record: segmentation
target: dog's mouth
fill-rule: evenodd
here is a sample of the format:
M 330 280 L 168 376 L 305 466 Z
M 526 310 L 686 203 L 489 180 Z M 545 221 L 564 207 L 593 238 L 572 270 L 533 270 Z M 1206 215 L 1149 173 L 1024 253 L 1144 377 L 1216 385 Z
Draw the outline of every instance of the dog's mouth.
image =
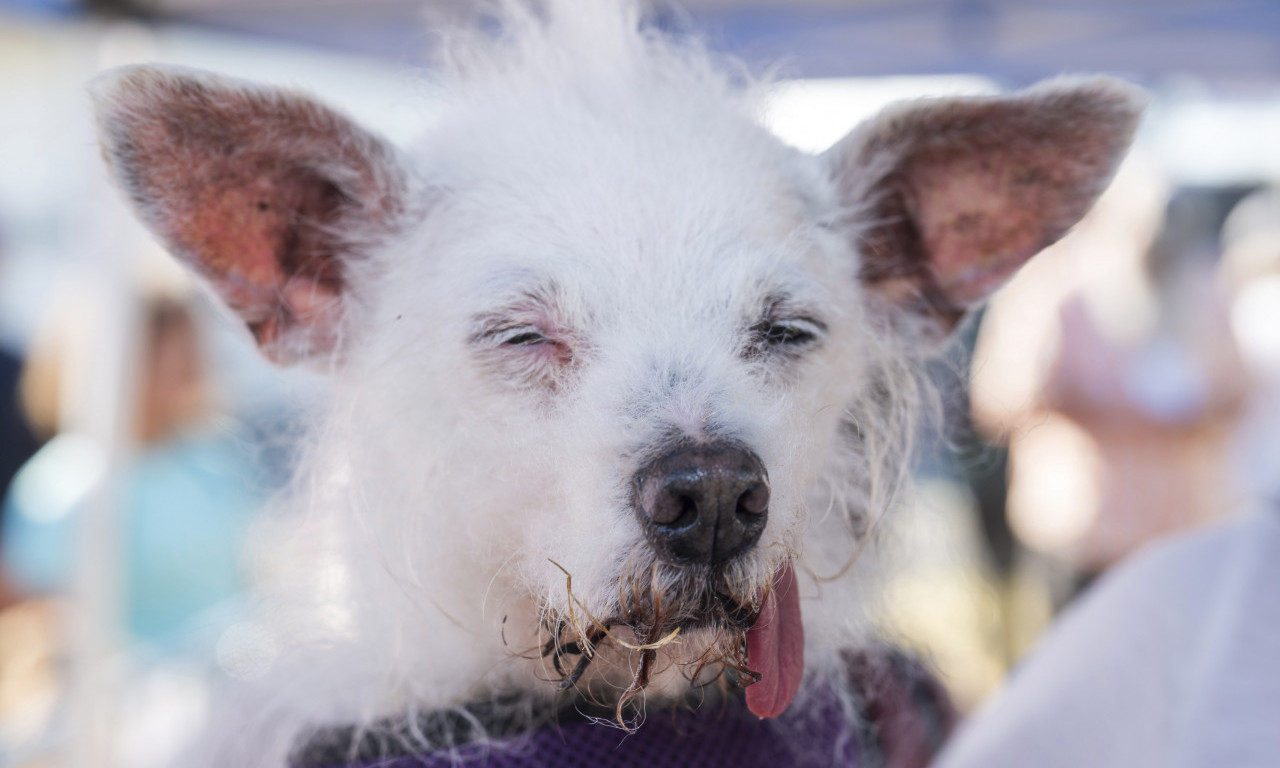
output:
M 625 726 L 624 712 L 628 704 L 648 686 L 660 653 L 676 651 L 682 638 L 703 637 L 701 653 L 672 653 L 688 680 L 699 686 L 723 677 L 746 688 L 746 704 L 760 718 L 776 717 L 786 710 L 798 691 L 804 668 L 804 645 L 797 586 L 791 561 L 780 564 L 769 585 L 744 596 L 724 574 L 681 571 L 656 575 L 643 588 L 630 579 L 620 586 L 617 610 L 606 618 L 570 614 L 549 621 L 550 638 L 542 648 L 542 657 L 549 659 L 560 678 L 559 690 L 574 688 L 601 651 L 611 647 L 639 654 L 638 662 L 631 666 L 632 679 L 617 701 L 617 721 Z M 575 603 L 570 583 L 570 604 Z

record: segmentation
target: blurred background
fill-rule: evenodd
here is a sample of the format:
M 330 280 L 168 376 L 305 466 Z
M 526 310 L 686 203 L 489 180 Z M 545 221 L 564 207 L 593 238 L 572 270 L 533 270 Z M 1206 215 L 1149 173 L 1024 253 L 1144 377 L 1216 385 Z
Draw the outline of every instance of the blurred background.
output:
M 713 46 L 794 80 L 775 92 L 765 118 L 786 142 L 817 152 L 889 101 L 927 95 L 995 92 L 1061 73 L 1106 72 L 1138 81 L 1155 96 L 1133 153 L 1102 202 L 1073 233 L 1026 268 L 965 332 L 957 353 L 934 368 L 945 396 L 945 421 L 927 443 L 914 491 L 885 537 L 895 556 L 884 609 L 885 634 L 931 658 L 963 711 L 987 696 L 1061 609 L 1104 572 L 1152 540 L 1219 520 L 1261 499 L 1280 497 L 1280 191 L 1280 1 L 1252 0 L 688 0 L 659 10 L 660 24 L 703 29 Z M 305 372 L 269 370 L 236 324 L 219 315 L 136 224 L 103 176 L 84 87 L 98 70 L 132 62 L 167 61 L 309 89 L 402 143 L 433 117 L 432 93 L 420 70 L 430 60 L 435 24 L 467 7 L 459 0 L 0 0 L 0 649 L 0 766 L 158 766 L 200 726 L 213 672 L 251 678 L 271 663 L 272 643 L 246 607 L 246 595 L 271 558 L 252 546 L 263 500 L 289 476 L 289 436 L 321 385 Z

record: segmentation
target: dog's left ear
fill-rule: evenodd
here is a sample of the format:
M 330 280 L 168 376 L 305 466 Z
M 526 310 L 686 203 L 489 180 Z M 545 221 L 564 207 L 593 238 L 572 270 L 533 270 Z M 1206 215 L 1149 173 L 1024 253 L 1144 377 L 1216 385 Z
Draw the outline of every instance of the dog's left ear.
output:
M 350 277 L 372 244 L 394 232 L 405 209 L 408 179 L 397 149 L 348 118 L 305 95 L 177 67 L 139 65 L 101 75 L 92 86 L 104 154 L 113 175 L 131 199 L 143 222 L 245 322 L 265 355 L 280 364 L 322 357 L 337 352 L 352 299 Z
M 823 155 L 839 188 L 862 260 L 859 275 L 872 294 L 881 297 L 896 325 L 936 338 L 950 332 L 967 311 L 976 306 L 1034 255 L 1061 237 L 1084 215 L 1109 182 L 1130 143 L 1146 99 L 1140 90 L 1109 78 L 1057 79 L 1012 96 L 927 100 L 894 106 L 846 136 Z

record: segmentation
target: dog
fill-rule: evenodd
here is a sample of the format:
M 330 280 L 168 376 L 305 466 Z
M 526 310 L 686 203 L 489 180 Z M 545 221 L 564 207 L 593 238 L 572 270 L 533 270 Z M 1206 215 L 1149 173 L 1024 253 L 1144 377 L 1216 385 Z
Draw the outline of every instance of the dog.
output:
M 224 713 L 199 755 L 219 766 L 391 764 L 398 753 L 432 766 L 517 755 L 570 709 L 591 723 L 555 737 L 581 758 L 597 733 L 611 740 L 599 764 L 632 764 L 627 752 L 670 711 L 732 723 L 735 744 L 777 735 L 734 764 L 848 764 L 858 712 L 845 692 L 850 650 L 865 644 L 873 579 L 848 576 L 908 472 L 911 441 L 927 391 L 919 370 L 962 320 L 1025 261 L 1064 234 L 1091 206 L 1128 148 L 1144 98 L 1130 85 L 1099 77 L 1054 80 L 1010 96 L 916 101 L 891 107 L 818 156 L 787 148 L 754 119 L 765 85 L 692 40 L 655 33 L 633 2 L 506 3 L 500 21 L 451 35 L 437 76 L 442 112 L 414 148 L 400 149 L 309 96 L 171 66 L 137 66 L 104 74 L 92 86 L 106 164 L 144 223 L 243 323 L 268 359 L 326 370 L 331 388 L 306 437 L 296 480 L 278 507 L 290 530 L 272 553 L 278 583 L 261 599 L 278 658 Z M 833 739 L 810 737 L 813 713 L 850 726 Z M 502 765 L 579 764 L 537 756 Z M 670 765 L 702 763 L 670 746 Z

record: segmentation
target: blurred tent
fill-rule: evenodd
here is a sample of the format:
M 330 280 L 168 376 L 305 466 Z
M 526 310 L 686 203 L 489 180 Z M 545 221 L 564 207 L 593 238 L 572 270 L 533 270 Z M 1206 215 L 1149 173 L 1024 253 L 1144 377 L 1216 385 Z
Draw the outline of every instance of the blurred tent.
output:
M 680 27 L 688 21 L 710 32 L 713 44 L 753 61 L 784 61 L 788 74 L 804 77 L 862 76 L 953 73 L 982 74 L 1013 86 L 1068 71 L 1107 71 L 1151 83 L 1172 72 L 1245 87 L 1270 85 L 1280 80 L 1280 3 L 1273 0 L 685 0 L 664 2 L 659 17 L 666 25 Z M 0 0 L 0 10 L 57 17 L 97 12 L 189 24 L 311 44 L 408 63 L 420 63 L 430 46 L 424 15 L 458 13 L 476 4 L 467 0 Z

